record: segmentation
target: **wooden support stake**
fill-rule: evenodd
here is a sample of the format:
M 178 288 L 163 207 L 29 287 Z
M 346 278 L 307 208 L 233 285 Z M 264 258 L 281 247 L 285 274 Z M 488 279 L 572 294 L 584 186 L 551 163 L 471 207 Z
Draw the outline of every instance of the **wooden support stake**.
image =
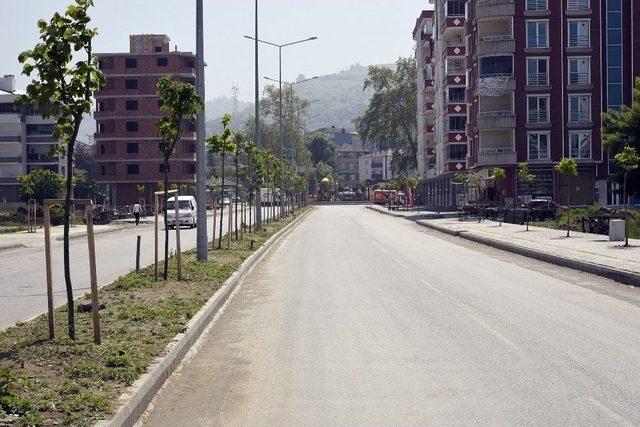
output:
M 98 294 L 97 277 L 96 266 L 95 245 L 93 223 L 93 208 L 92 204 L 87 204 L 85 207 L 85 212 L 87 231 L 90 269 L 91 287 L 92 310 L 94 337 L 94 343 L 100 346 L 101 342 L 100 323 Z
M 176 240 L 176 250 L 177 272 L 177 277 L 179 281 L 182 279 L 181 260 L 181 255 L 180 232 L 180 227 L 179 204 L 179 194 L 176 190 L 175 197 L 175 218 Z
M 232 205 L 230 202 L 229 207 L 228 224 L 227 243 L 227 250 L 231 249 L 230 248 L 231 239 L 232 231 Z
M 136 272 L 139 272 L 140 268 L 140 258 L 141 240 L 141 236 L 139 235 L 137 236 L 136 249 Z
M 48 313 L 49 339 L 54 339 L 55 334 L 54 315 L 54 306 L 52 286 L 52 276 L 51 253 L 50 230 L 50 206 L 46 204 L 43 206 L 44 216 L 43 222 L 45 239 L 45 251 L 46 273 L 47 289 Z
M 155 239 L 154 249 L 155 255 L 155 280 L 158 281 L 158 265 L 159 251 L 158 247 L 159 233 L 159 223 L 158 225 L 159 215 L 158 213 L 159 209 L 158 196 L 156 193 L 155 196 Z
M 213 230 L 212 234 L 213 238 L 212 243 L 212 249 L 215 250 L 216 248 L 216 234 L 217 214 L 217 200 L 214 200 L 214 204 L 213 223 Z

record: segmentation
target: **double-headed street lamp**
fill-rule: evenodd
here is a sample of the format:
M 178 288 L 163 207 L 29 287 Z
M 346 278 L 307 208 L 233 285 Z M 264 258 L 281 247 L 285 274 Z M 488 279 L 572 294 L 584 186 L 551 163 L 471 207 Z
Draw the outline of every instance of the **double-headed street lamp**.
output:
M 280 92 L 279 113 L 280 142 L 280 154 L 281 160 L 284 160 L 284 140 L 283 117 L 282 90 L 282 49 L 286 47 L 310 41 L 317 40 L 316 36 L 284 44 L 279 44 L 259 39 L 255 37 L 245 36 L 244 37 L 251 40 L 278 48 L 279 54 L 279 77 L 278 81 L 280 85 L 279 88 Z M 281 197 L 281 217 L 284 213 L 284 197 Z

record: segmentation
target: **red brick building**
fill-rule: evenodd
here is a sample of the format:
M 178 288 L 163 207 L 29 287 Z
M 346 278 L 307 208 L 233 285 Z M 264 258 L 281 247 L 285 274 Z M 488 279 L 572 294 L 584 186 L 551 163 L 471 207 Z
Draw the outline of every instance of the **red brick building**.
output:
M 157 83 L 160 77 L 169 75 L 179 80 L 195 84 L 195 58 L 192 52 L 170 51 L 170 39 L 165 35 L 131 35 L 130 40 L 130 51 L 126 53 L 98 53 L 101 69 L 107 80 L 106 85 L 96 93 L 97 108 L 95 114 L 97 125 L 96 135 L 98 171 L 97 182 L 108 186 L 112 205 L 132 204 L 142 197 L 150 204 L 152 193 L 163 179 L 161 140 L 156 135 L 156 123 L 163 113 L 160 109 L 162 103 L 157 96 Z M 183 135 L 170 162 L 169 179 L 171 183 L 195 185 L 195 149 L 196 139 L 195 124 L 185 121 Z M 138 189 L 142 184 L 146 189 L 142 195 Z

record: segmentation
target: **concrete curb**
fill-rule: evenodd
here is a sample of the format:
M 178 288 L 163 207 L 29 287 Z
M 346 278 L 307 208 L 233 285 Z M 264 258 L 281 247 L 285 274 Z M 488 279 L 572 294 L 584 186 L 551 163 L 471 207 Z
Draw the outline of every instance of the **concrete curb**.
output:
M 413 221 L 422 220 L 432 219 L 436 219 L 457 218 L 458 214 L 456 213 L 424 213 L 424 214 L 417 212 L 411 216 L 407 216 L 397 213 L 394 211 L 376 209 L 375 207 L 371 206 L 366 206 L 366 208 L 375 212 L 393 217 L 405 219 Z
M 0 245 L 0 252 L 13 249 L 19 248 L 23 248 L 27 247 L 23 244 L 21 243 L 11 243 L 13 244 L 8 244 Z
M 188 323 L 186 332 L 177 335 L 167 347 L 166 354 L 149 367 L 146 373 L 133 384 L 118 400 L 121 406 L 111 420 L 99 421 L 95 426 L 106 427 L 133 426 L 145 410 L 156 394 L 179 365 L 187 353 L 229 298 L 238 285 L 264 258 L 276 244 L 292 231 L 294 227 L 300 224 L 313 210 L 313 208 L 297 218 L 273 236 L 244 261 L 241 265 L 223 284 L 220 288 Z
M 126 230 L 131 228 L 135 228 L 135 226 L 131 227 L 132 226 L 123 226 L 115 228 L 107 229 L 99 229 L 94 231 L 94 235 L 97 235 Z M 76 234 L 70 234 L 70 240 L 79 238 L 84 237 L 87 235 L 86 231 L 83 231 Z M 62 235 L 58 235 L 51 240 L 55 241 L 62 241 L 65 237 Z
M 640 287 L 640 274 L 631 271 L 612 268 L 613 267 L 588 262 L 575 259 L 565 258 L 555 255 L 542 252 L 538 250 L 527 248 L 502 241 L 472 234 L 464 230 L 452 230 L 420 219 L 417 224 L 427 228 L 453 236 L 492 247 L 552 264 L 577 270 L 614 280 L 622 284 Z

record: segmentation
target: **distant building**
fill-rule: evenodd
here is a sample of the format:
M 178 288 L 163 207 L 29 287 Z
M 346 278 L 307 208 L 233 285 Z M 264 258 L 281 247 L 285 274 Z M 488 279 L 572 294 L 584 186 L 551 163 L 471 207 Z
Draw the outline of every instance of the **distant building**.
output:
M 322 133 L 328 136 L 337 148 L 344 145 L 351 145 L 357 147 L 362 147 L 362 140 L 357 132 L 347 132 L 345 128 L 336 128 L 335 126 L 334 126 L 317 129 L 314 133 Z
M 160 77 L 169 75 L 178 80 L 194 84 L 196 76 L 194 53 L 188 52 L 170 51 L 170 38 L 165 35 L 131 35 L 130 40 L 130 51 L 126 53 L 106 53 L 98 54 L 101 69 L 107 79 L 106 85 L 96 93 L 97 109 L 95 115 L 97 126 L 95 137 L 97 148 L 98 175 L 96 181 L 107 185 L 112 204 L 132 204 L 141 197 L 137 189 L 139 185 L 145 185 L 146 199 L 150 201 L 152 193 L 163 179 L 164 174 L 162 162 L 161 141 L 156 135 L 156 122 L 165 114 L 160 110 L 161 102 L 157 96 L 157 83 Z M 169 164 L 169 179 L 171 183 L 195 185 L 196 139 L 195 124 L 185 121 L 183 135 Z
M 370 151 L 364 148 L 352 145 L 347 144 L 336 147 L 336 174 L 338 178 L 338 185 L 341 187 L 355 187 L 360 185 L 359 167 L 359 161 L 360 157 L 370 153 Z
M 392 153 L 390 150 L 385 152 L 378 152 L 362 155 L 359 159 L 359 179 L 362 184 L 391 181 L 392 177 L 391 169 Z
M 52 137 L 55 119 L 43 119 L 41 111 L 36 111 L 25 105 L 16 110 L 14 100 L 25 92 L 16 89 L 14 75 L 6 75 L 0 79 L 0 203 L 5 202 L 12 207 L 20 202 L 19 191 L 20 185 L 16 178 L 37 169 L 46 169 L 64 175 L 66 170 L 63 158 L 57 155 L 50 156 L 49 153 L 54 151 L 59 142 Z

